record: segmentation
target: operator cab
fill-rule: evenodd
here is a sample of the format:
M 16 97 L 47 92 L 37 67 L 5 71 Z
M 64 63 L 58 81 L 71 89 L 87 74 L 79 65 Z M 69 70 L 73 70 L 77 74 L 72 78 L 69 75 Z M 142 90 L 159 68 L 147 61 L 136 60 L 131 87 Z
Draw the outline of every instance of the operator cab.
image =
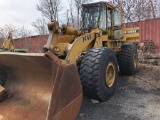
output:
M 85 4 L 83 5 L 82 20 L 83 21 L 82 25 L 82 29 L 85 30 L 92 31 L 90 30 L 98 28 L 103 31 L 102 32 L 103 35 L 108 35 L 108 38 L 111 39 L 121 39 L 122 37 L 122 10 L 121 6 L 114 7 L 108 3 L 104 2 L 97 2 L 99 3 Z

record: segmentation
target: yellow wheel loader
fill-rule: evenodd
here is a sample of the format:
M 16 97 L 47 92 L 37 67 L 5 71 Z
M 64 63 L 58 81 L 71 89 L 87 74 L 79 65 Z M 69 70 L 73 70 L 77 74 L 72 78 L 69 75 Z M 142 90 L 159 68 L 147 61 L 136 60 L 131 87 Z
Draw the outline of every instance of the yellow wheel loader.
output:
M 74 120 L 79 112 L 82 100 L 82 88 L 89 98 L 101 101 L 105 101 L 110 98 L 116 88 L 118 68 L 121 74 L 126 75 L 134 75 L 137 69 L 137 49 L 136 45 L 139 40 L 139 28 L 130 28 L 126 29 L 122 28 L 122 9 L 119 5 L 115 7 L 105 2 L 100 2 L 96 3 L 88 4 L 83 5 L 82 20 L 82 25 L 80 30 L 77 30 L 68 26 L 64 25 L 60 28 L 58 22 L 54 21 L 48 24 L 49 34 L 48 40 L 44 48 L 44 53 L 0 53 L 0 79 L 1 83 L 0 90 L 0 119 L 3 120 Z

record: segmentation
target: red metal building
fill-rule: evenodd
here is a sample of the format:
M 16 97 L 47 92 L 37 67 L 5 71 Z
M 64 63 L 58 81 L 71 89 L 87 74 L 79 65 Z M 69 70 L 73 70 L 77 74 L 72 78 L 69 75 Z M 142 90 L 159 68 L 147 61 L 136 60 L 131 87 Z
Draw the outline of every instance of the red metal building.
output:
M 48 35 L 36 35 L 38 36 L 33 36 L 24 38 L 14 39 L 14 43 L 16 48 L 19 49 L 29 49 L 29 52 L 34 52 L 32 53 L 38 52 L 42 52 L 43 48 L 43 47 L 46 43 L 47 41 Z

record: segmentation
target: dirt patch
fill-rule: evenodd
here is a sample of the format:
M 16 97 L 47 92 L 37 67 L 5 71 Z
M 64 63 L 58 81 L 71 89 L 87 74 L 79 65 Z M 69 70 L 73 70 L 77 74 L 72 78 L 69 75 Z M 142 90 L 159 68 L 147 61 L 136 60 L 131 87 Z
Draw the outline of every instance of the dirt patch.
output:
M 136 73 L 135 77 L 140 78 L 140 79 L 145 81 L 146 82 L 147 82 L 152 85 L 158 88 L 159 90 L 160 88 L 160 66 L 157 66 L 145 64 L 140 64 L 139 66 L 139 70 L 137 74 Z

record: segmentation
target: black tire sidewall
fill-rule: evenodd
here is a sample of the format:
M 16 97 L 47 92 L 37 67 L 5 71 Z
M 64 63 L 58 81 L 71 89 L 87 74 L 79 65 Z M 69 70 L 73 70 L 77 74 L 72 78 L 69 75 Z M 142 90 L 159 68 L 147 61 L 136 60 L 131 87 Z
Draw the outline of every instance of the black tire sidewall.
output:
M 108 52 L 106 49 L 104 53 L 104 54 L 101 60 L 100 69 L 101 67 L 100 72 L 100 77 L 101 75 L 99 82 L 100 87 L 101 85 L 100 89 L 101 87 L 101 92 L 103 96 L 102 95 L 103 99 L 108 99 L 110 95 L 111 96 L 112 95 L 114 90 L 115 90 L 117 83 L 117 75 L 118 67 L 117 67 L 118 65 L 116 59 L 116 58 L 113 52 Z M 115 79 L 113 85 L 110 87 L 107 86 L 106 81 L 106 69 L 110 61 L 111 62 L 114 64 L 115 68 Z M 106 97 L 108 98 L 105 98 Z
M 136 58 L 137 64 L 136 62 L 136 67 L 134 67 L 135 74 L 138 70 L 138 51 L 137 46 L 135 46 L 134 51 L 135 55 L 136 53 Z
M 122 47 L 122 51 L 119 52 L 118 57 L 118 61 L 120 73 L 120 75 L 130 75 L 128 76 L 133 75 L 138 71 L 138 55 L 137 46 L 135 44 L 131 44 L 129 45 L 123 45 Z M 134 61 L 134 54 L 136 54 L 137 63 L 136 61 L 136 66 L 135 68 Z
M 114 92 L 116 87 L 117 82 L 118 66 L 117 60 L 116 56 L 114 52 L 111 48 L 103 47 L 99 47 L 97 48 L 93 48 L 87 51 L 82 60 L 79 66 L 79 72 L 80 78 L 82 82 L 83 92 L 91 99 L 95 99 L 101 101 L 107 101 L 111 96 Z M 106 69 L 110 61 L 111 62 L 112 62 L 115 68 L 115 79 L 113 85 L 110 87 L 107 86 L 106 81 Z

